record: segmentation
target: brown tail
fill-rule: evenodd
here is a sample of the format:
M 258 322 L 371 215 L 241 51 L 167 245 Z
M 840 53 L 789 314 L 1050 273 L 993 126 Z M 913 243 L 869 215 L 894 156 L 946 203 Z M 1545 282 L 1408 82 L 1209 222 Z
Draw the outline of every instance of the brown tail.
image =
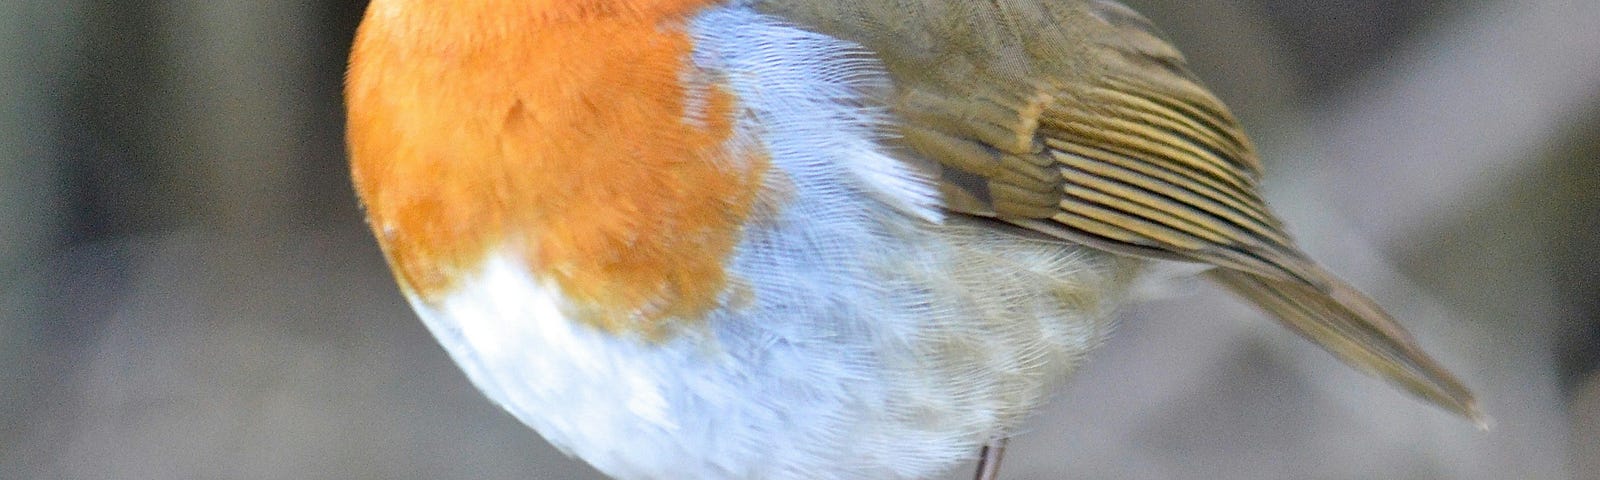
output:
M 1270 278 L 1235 270 L 1217 268 L 1206 272 L 1208 277 L 1276 317 L 1279 322 L 1332 353 L 1351 366 L 1384 379 L 1440 406 L 1474 421 L 1482 428 L 1488 429 L 1488 420 L 1479 409 L 1472 393 L 1457 379 L 1421 350 L 1409 334 L 1369 298 L 1332 275 L 1321 271 L 1316 286 L 1298 281 Z

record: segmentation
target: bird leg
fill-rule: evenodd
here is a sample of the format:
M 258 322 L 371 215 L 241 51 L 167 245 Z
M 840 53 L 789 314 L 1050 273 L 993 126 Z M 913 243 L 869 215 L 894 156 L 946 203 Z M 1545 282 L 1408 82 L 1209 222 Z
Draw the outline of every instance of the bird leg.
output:
M 998 480 L 998 475 L 1005 448 L 1009 438 L 998 438 L 990 441 L 982 447 L 975 479 L 978 480 Z

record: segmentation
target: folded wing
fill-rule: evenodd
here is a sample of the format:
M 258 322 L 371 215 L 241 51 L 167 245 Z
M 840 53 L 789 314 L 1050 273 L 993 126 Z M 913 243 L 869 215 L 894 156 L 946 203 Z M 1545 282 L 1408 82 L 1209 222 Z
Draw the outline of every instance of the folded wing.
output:
M 828 34 L 856 42 L 877 53 L 896 83 L 891 105 L 902 120 L 897 133 L 904 149 L 939 162 L 942 194 L 951 211 L 997 219 L 1046 234 L 1122 254 L 1200 262 L 1217 266 L 1207 276 L 1356 368 L 1378 376 L 1451 411 L 1481 422 L 1482 416 L 1470 391 L 1425 353 L 1399 324 L 1367 297 L 1329 273 L 1300 251 L 1258 194 L 1259 165 L 1255 151 L 1228 109 L 1188 71 L 1183 57 L 1145 18 L 1111 1 L 1002 0 L 979 2 L 902 2 L 891 0 L 856 0 L 848 2 L 800 2 L 769 0 L 755 2 L 758 8 Z

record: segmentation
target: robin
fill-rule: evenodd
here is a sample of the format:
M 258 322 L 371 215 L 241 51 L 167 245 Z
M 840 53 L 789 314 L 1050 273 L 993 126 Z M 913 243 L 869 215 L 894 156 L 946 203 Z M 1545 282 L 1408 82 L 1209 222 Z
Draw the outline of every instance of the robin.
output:
M 1229 110 L 1188 70 L 1182 55 L 1134 10 L 1104 0 L 372 0 L 353 47 L 347 87 L 348 134 L 354 183 L 371 225 L 404 294 L 441 345 L 483 393 L 562 450 L 619 479 L 712 479 L 927 478 L 981 451 L 979 478 L 994 478 L 1004 441 L 1106 335 L 1110 316 L 1143 266 L 1158 260 L 1211 265 L 1204 275 L 1346 362 L 1457 414 L 1482 421 L 1472 395 L 1376 304 L 1302 253 L 1260 197 L 1258 157 Z

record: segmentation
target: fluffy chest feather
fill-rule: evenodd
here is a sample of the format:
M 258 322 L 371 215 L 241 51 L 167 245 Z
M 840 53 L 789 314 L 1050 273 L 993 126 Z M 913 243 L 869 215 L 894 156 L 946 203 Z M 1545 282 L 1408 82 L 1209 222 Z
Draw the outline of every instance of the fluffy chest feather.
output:
M 700 2 L 656 2 L 634 6 L 637 11 L 612 11 L 582 2 L 552 6 L 518 25 L 505 2 L 427 7 L 400 3 L 401 18 L 366 22 L 356 47 L 349 92 L 354 177 L 371 221 L 406 288 L 423 298 L 438 299 L 495 251 L 513 249 L 531 272 L 558 285 L 574 301 L 567 314 L 606 330 L 653 334 L 669 321 L 701 316 L 726 288 L 725 261 L 756 204 L 768 166 L 767 153 L 735 131 L 741 107 L 725 80 L 692 64 L 693 45 L 687 17 Z

